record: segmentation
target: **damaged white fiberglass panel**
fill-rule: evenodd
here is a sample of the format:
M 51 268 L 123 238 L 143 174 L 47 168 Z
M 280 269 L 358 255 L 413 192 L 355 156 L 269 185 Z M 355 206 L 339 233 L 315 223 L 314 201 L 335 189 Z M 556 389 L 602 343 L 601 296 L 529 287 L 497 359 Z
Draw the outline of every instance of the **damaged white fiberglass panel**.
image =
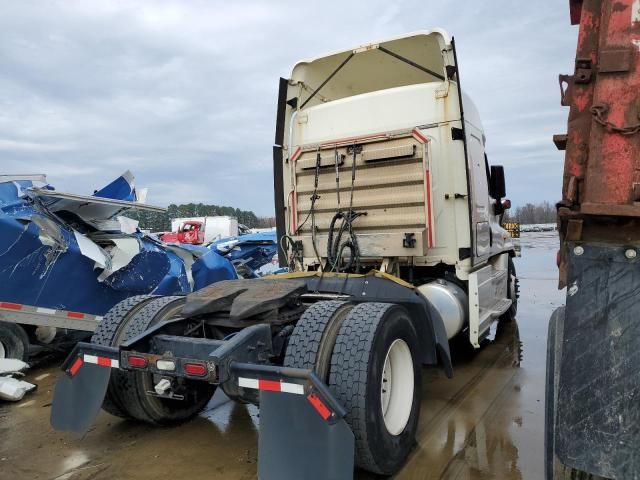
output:
M 126 266 L 141 250 L 139 240 L 133 236 L 126 236 L 137 231 L 138 221 L 120 215 L 126 211 L 134 209 L 157 212 L 163 212 L 165 208 L 148 205 L 142 203 L 146 197 L 146 188 L 134 194 L 137 201 L 124 200 L 59 192 L 46 188 L 30 187 L 25 193 L 41 208 L 55 216 L 61 215 L 65 218 L 70 214 L 76 216 L 85 223 L 99 231 L 85 234 L 70 227 L 82 255 L 94 261 L 96 268 L 104 269 L 97 279 L 102 282 L 112 274 Z M 41 216 L 41 221 L 37 223 L 41 232 L 40 239 L 44 245 L 52 246 L 62 244 L 59 239 L 63 238 L 59 231 L 59 227 L 55 222 Z M 133 177 L 129 171 L 122 175 L 126 182 L 132 185 Z M 117 236 L 113 232 L 118 232 L 123 235 Z
M 164 208 L 124 200 L 120 200 L 58 192 L 41 188 L 29 188 L 28 195 L 39 202 L 43 206 L 52 213 L 67 212 L 76 215 L 85 222 L 99 229 L 104 222 L 115 218 L 125 211 L 133 209 L 157 212 L 165 212 Z

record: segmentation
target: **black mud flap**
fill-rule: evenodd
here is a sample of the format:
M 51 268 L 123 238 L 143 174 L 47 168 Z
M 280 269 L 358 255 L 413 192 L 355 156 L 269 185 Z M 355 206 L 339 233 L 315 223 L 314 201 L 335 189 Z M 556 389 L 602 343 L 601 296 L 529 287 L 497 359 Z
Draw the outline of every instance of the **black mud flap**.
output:
M 343 418 L 331 423 L 323 419 L 310 403 L 305 396 L 265 391 L 260 393 L 260 422 L 259 445 L 258 476 L 259 480 L 285 480 L 289 479 L 324 480 L 341 480 L 353 478 L 354 460 L 354 435 Z
M 64 373 L 57 382 L 55 387 L 50 420 L 52 427 L 57 430 L 74 432 L 84 434 L 90 428 L 102 405 L 108 386 L 111 368 L 118 368 L 119 349 L 79 342 L 62 366 Z
M 248 364 L 241 364 L 245 367 L 235 368 L 240 387 L 260 389 L 260 418 L 258 464 L 258 480 L 349 480 L 353 478 L 355 441 L 353 432 L 344 420 L 346 412 L 326 386 L 315 374 L 307 370 L 264 366 L 258 367 Z
M 640 479 L 640 375 L 638 371 L 640 348 L 640 256 L 635 248 L 587 244 L 580 245 L 570 244 L 567 295 L 564 322 L 556 325 L 563 330 L 555 333 L 562 339 L 559 351 L 556 351 L 557 389 L 557 406 L 555 417 L 554 447 L 559 460 L 569 467 L 607 478 L 622 479 Z

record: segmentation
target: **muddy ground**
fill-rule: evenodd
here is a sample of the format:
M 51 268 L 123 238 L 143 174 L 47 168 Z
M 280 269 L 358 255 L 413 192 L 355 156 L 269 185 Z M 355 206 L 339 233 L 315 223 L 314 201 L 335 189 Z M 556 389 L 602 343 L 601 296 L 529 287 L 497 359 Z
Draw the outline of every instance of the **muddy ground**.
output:
M 515 262 L 522 286 L 517 323 L 499 329 L 494 338 L 473 355 L 457 353 L 454 363 L 454 378 L 449 381 L 439 369 L 424 369 L 423 400 L 417 446 L 403 469 L 395 478 L 405 480 L 452 479 L 543 479 L 543 456 L 545 353 L 547 323 L 552 310 L 563 303 L 564 293 L 556 290 L 555 253 L 557 249 L 557 233 L 530 233 L 522 237 L 523 256 Z M 83 439 L 52 431 L 48 423 L 53 385 L 59 373 L 56 364 L 35 367 L 27 376 L 27 380 L 38 384 L 38 390 L 16 404 L 0 403 L 0 480 L 55 479 L 61 480 L 156 479 L 172 478 L 192 480 L 222 478 L 235 480 L 256 478 L 258 412 L 256 408 L 228 402 L 216 407 L 212 405 L 197 418 L 180 427 L 163 429 L 127 422 L 101 412 L 94 428 Z M 369 480 L 370 476 L 358 471 L 356 478 Z

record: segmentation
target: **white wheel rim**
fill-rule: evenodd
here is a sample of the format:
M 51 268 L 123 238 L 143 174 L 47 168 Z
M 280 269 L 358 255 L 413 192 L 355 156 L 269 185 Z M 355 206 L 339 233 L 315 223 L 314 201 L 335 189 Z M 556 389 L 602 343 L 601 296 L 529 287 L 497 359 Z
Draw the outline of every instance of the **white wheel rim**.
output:
M 0 359 L 2 358 L 6 358 L 6 352 L 4 344 L 0 341 Z
M 405 341 L 397 338 L 390 346 L 385 358 L 381 382 L 381 407 L 385 426 L 390 434 L 396 436 L 403 432 L 407 424 L 412 410 L 414 393 L 414 378 L 413 361 L 410 349 Z

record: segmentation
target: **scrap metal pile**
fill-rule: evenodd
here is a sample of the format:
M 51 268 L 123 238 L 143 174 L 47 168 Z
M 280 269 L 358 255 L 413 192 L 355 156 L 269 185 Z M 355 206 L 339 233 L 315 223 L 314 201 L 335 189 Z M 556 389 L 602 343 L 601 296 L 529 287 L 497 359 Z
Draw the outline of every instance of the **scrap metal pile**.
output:
M 126 172 L 111 183 L 89 196 L 59 192 L 46 183 L 45 175 L 0 176 L 0 306 L 23 305 L 34 306 L 42 310 L 51 309 L 101 316 L 105 314 L 113 305 L 130 296 L 144 294 L 171 295 L 188 293 L 220 280 L 235 279 L 238 275 L 231 260 L 236 263 L 251 263 L 253 269 L 260 268 L 253 258 L 245 258 L 237 242 L 231 249 L 187 248 L 178 244 L 165 244 L 154 236 L 143 233 L 135 221 L 123 215 L 133 209 L 160 211 L 164 209 L 143 204 L 146 191 L 135 191 L 132 173 Z M 271 247 L 271 257 L 261 256 L 263 263 L 268 263 L 275 252 L 275 240 Z M 255 248 L 249 248 L 248 253 L 255 253 Z M 234 257 L 230 260 L 224 256 L 230 254 Z

